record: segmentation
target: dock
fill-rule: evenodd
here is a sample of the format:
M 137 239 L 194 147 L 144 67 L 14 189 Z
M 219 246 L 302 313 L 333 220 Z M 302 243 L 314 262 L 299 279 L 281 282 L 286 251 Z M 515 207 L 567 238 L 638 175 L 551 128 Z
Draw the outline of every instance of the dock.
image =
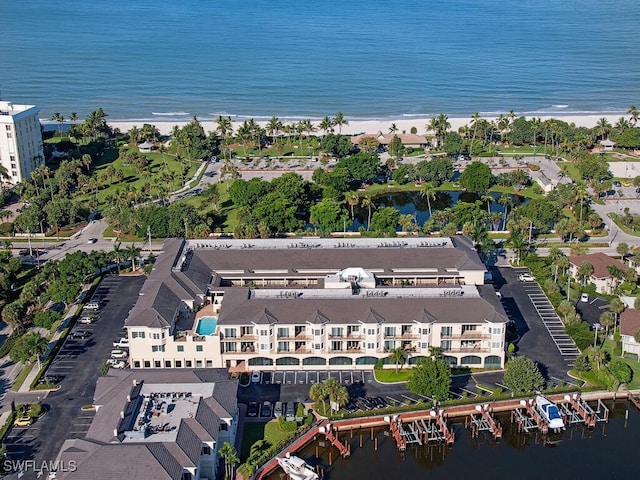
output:
M 489 431 L 496 440 L 502 438 L 502 427 L 495 419 L 492 415 L 490 404 L 485 404 L 483 405 L 476 405 L 475 409 L 480 413 L 476 414 L 472 413 L 467 417 L 465 417 L 465 427 L 470 428 L 471 430 L 472 437 L 477 438 L 482 431 Z
M 319 427 L 319 433 L 324 433 L 326 440 L 330 442 L 333 446 L 337 448 L 340 454 L 344 458 L 349 457 L 351 452 L 350 445 L 341 442 L 338 437 L 338 432 L 333 426 L 333 424 L 329 423 Z

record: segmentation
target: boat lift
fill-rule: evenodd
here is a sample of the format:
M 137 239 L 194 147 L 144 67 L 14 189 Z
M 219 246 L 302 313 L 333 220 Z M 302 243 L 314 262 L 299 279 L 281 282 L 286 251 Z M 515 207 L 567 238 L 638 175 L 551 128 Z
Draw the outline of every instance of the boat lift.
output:
M 477 438 L 481 431 L 489 431 L 495 439 L 500 439 L 502 436 L 502 426 L 492 417 L 489 403 L 482 405 L 476 405 L 475 409 L 479 412 L 479 415 L 471 414 L 465 418 L 465 427 L 471 428 L 472 437 Z

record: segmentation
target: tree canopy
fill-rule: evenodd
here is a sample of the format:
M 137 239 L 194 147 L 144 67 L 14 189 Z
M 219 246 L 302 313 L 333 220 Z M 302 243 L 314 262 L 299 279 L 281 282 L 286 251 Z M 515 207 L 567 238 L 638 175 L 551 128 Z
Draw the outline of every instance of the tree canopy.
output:
M 534 392 L 541 389 L 544 384 L 544 379 L 536 363 L 524 356 L 518 356 L 507 363 L 503 381 L 506 386 L 515 393 L 521 393 Z
M 412 392 L 430 397 L 437 401 L 443 401 L 449 398 L 449 394 L 451 383 L 451 369 L 444 360 L 430 357 L 419 359 L 415 367 L 411 370 L 411 374 L 406 386 Z
M 467 166 L 460 177 L 460 185 L 468 191 L 477 193 L 481 192 L 485 192 L 490 188 L 493 177 L 491 170 L 489 166 L 479 161 L 474 161 Z

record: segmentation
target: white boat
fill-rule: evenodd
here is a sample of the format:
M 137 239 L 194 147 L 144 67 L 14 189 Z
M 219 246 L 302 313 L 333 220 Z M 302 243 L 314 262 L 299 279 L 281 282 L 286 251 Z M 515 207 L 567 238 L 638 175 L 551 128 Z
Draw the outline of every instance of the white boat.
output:
M 540 412 L 548 423 L 550 429 L 555 431 L 560 430 L 565 428 L 564 422 L 557 406 L 557 405 L 540 395 L 536 396 L 536 404 Z
M 318 474 L 314 471 L 312 467 L 299 457 L 292 456 L 288 453 L 283 457 L 278 457 L 277 460 L 281 467 L 291 480 L 319 480 Z

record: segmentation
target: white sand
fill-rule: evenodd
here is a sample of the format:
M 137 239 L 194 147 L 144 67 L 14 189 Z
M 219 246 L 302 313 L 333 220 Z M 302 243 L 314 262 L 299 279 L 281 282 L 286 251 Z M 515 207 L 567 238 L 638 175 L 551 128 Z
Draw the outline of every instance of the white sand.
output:
M 399 133 L 410 133 L 411 127 L 416 127 L 418 134 L 423 135 L 427 133 L 427 127 L 431 118 L 401 118 L 393 120 L 349 120 L 349 124 L 342 126 L 341 133 L 349 135 L 362 133 L 373 134 L 379 131 L 387 134 L 391 125 L 395 124 Z M 542 120 L 553 118 L 584 127 L 593 128 L 600 118 L 606 118 L 613 126 L 621 116 L 617 115 L 594 115 L 550 116 L 538 117 Z M 180 122 L 163 121 L 153 122 L 112 121 L 108 123 L 113 127 L 119 129 L 123 133 L 128 131 L 134 125 L 139 128 L 145 123 L 152 123 L 160 130 L 161 134 L 168 135 L 175 125 L 182 126 L 189 122 L 184 121 Z M 457 131 L 459 127 L 470 123 L 470 118 L 449 118 L 452 130 Z M 216 121 L 200 121 L 206 132 L 214 131 L 217 127 Z M 233 122 L 234 132 L 242 122 Z M 482 117 L 489 121 L 493 121 L 497 117 Z M 264 127 L 267 121 L 257 122 Z M 334 132 L 338 133 L 337 126 Z M 315 122 L 316 127 L 318 122 Z

